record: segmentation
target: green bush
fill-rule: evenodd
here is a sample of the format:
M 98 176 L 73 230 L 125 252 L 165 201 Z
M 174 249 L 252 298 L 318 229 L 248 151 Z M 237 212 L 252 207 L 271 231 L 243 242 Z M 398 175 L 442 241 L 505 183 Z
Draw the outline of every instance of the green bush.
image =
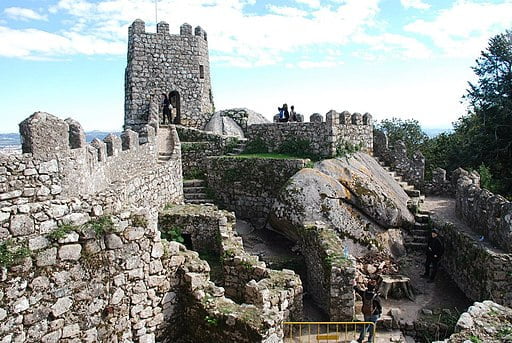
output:
M 48 238 L 53 241 L 58 241 L 58 240 L 63 238 L 69 233 L 73 231 L 80 231 L 81 229 L 80 227 L 71 225 L 72 224 L 61 224 L 56 229 L 49 233 L 47 235 Z
M 182 235 L 182 230 L 180 227 L 174 226 L 168 229 L 164 229 L 164 231 L 162 231 L 162 238 L 169 240 L 174 241 L 181 243 L 184 243 L 184 239 Z
M 243 153 L 246 154 L 264 153 L 268 152 L 268 147 L 264 140 L 260 137 L 256 137 L 256 138 L 252 140 L 247 142 L 246 146 Z
M 278 151 L 279 153 L 297 157 L 302 158 L 308 158 L 315 161 L 320 160 L 320 156 L 314 153 L 311 147 L 311 141 L 307 139 L 288 138 L 279 146 Z
M 87 223 L 85 225 L 86 228 L 91 229 L 95 232 L 96 236 L 99 237 L 105 235 L 105 234 L 113 231 L 114 227 L 112 220 L 110 216 L 101 216 L 91 220 Z
M 14 265 L 26 257 L 30 256 L 30 251 L 26 245 L 26 242 L 24 242 L 19 245 L 15 245 L 14 240 L 6 240 L 0 244 L 0 266 L 8 268 Z

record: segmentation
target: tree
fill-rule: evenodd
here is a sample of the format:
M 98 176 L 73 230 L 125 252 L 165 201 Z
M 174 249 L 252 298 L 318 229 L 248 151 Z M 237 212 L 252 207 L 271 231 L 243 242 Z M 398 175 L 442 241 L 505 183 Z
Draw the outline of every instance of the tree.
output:
M 466 94 L 463 98 L 468 102 L 468 115 L 461 118 L 454 124 L 455 132 L 459 138 L 459 158 L 463 159 L 463 165 L 477 169 L 482 163 L 490 169 L 490 173 L 497 179 L 498 189 L 502 193 L 510 195 L 512 183 L 512 31 L 507 31 L 491 38 L 487 48 L 476 61 L 476 65 L 472 68 L 478 78 L 476 83 L 470 83 Z
M 397 118 L 383 119 L 377 126 L 376 128 L 386 133 L 390 144 L 393 145 L 396 141 L 400 140 L 404 142 L 407 148 L 408 154 L 412 154 L 416 151 L 428 140 L 428 136 L 423 132 L 418 121 L 413 119 L 408 119 L 404 120 Z

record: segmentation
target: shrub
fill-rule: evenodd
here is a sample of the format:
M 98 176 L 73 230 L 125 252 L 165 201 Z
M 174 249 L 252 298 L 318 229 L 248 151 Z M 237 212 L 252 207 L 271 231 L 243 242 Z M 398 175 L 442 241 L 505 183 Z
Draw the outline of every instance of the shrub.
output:
M 15 245 L 14 241 L 10 240 L 6 240 L 0 244 L 0 266 L 7 268 L 17 263 L 26 257 L 30 256 L 30 251 L 26 245 L 26 242 L 24 242 L 19 245 Z

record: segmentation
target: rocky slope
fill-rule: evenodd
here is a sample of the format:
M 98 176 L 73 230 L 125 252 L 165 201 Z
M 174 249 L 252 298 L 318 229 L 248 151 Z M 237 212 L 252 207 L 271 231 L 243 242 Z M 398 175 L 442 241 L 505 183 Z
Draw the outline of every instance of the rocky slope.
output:
M 371 156 L 363 153 L 356 153 L 347 158 L 330 159 L 316 163 L 314 168 L 303 169 L 294 175 L 279 194 L 270 214 L 270 222 L 274 229 L 295 240 L 299 237 L 296 228 L 310 222 L 321 221 L 333 226 L 353 255 L 361 255 L 367 253 L 369 248 L 379 247 L 389 251 L 396 255 L 403 253 L 403 246 L 401 234 L 397 228 L 411 225 L 415 220 L 406 205 L 409 198 L 396 182 L 385 172 Z

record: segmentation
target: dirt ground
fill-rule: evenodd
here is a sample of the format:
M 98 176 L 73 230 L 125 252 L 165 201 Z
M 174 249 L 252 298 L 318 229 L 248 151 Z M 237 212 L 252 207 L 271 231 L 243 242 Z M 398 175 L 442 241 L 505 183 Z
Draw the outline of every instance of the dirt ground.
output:
M 411 301 L 407 299 L 383 299 L 384 314 L 388 313 L 392 308 L 400 309 L 402 318 L 407 322 L 413 323 L 421 314 L 423 309 L 431 310 L 435 313 L 446 309 L 455 315 L 464 312 L 471 303 L 442 270 L 440 270 L 434 283 L 429 283 L 419 276 L 424 273 L 424 255 L 419 252 L 413 252 L 399 259 L 400 272 L 411 279 L 411 284 L 416 295 L 415 300 Z M 272 231 L 264 229 L 256 229 L 249 223 L 238 220 L 237 225 L 237 231 L 243 239 L 245 250 L 254 255 L 258 255 L 269 267 L 277 269 L 286 268 L 294 270 L 300 275 L 304 283 L 305 269 L 303 260 L 294 244 L 282 236 Z M 328 316 L 315 305 L 309 298 L 305 288 L 304 307 L 305 321 L 328 321 Z M 405 342 L 406 338 L 396 331 L 379 334 L 379 342 L 388 342 L 392 341 Z M 414 342 L 409 336 L 406 342 Z

